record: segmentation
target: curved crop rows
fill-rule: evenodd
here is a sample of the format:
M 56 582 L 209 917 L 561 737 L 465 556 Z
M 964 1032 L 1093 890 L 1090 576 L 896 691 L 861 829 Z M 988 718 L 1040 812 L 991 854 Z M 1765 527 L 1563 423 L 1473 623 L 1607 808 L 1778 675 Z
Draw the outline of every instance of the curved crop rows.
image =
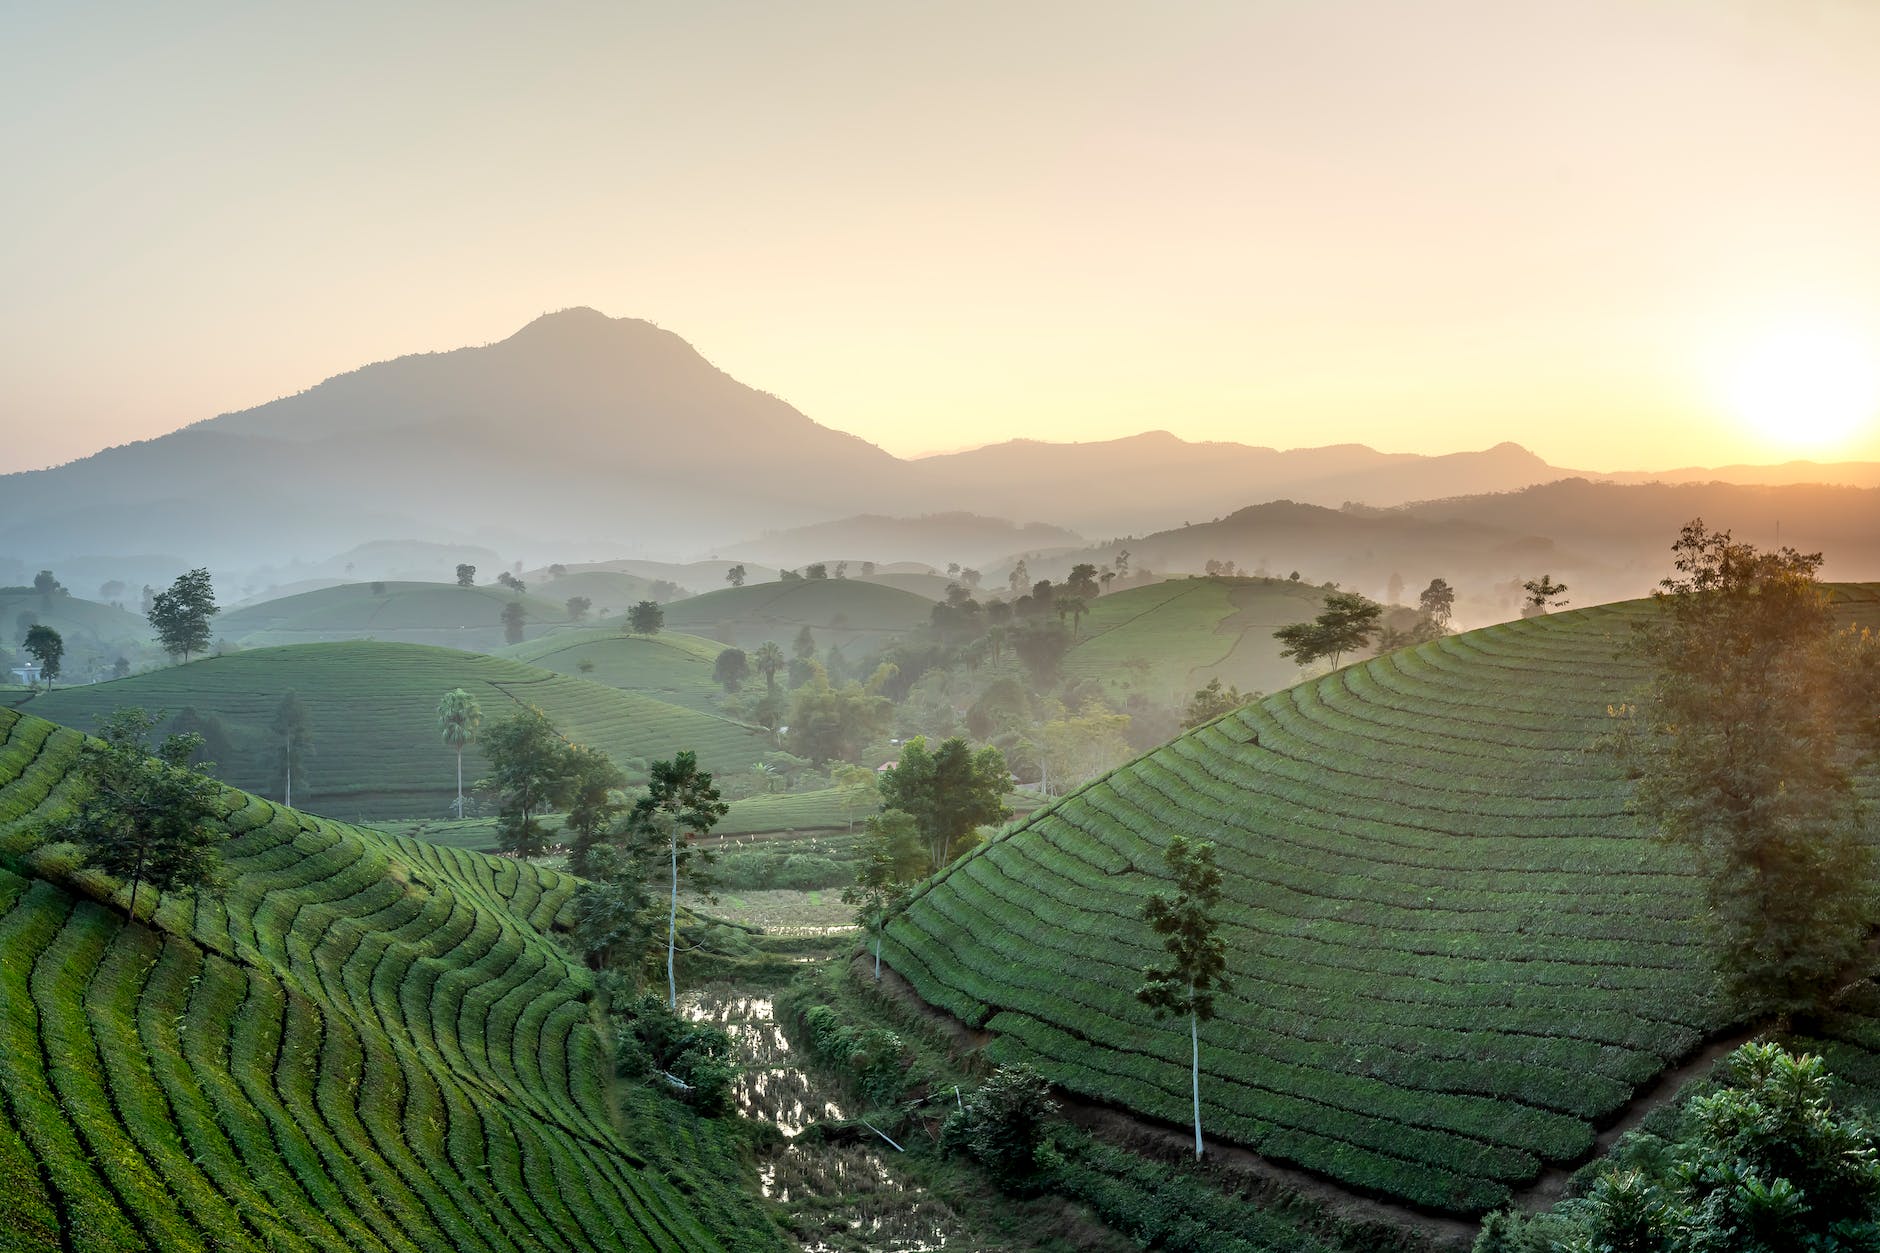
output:
M 1647 838 L 1626 810 L 1631 788 L 1615 759 L 1594 747 L 1645 676 L 1618 653 L 1647 601 L 1503 624 L 1379 658 L 1279 693 L 1196 730 L 1042 810 L 933 880 L 891 927 L 883 955 L 928 1001 L 993 1034 L 993 1058 L 1032 1061 L 1069 1092 L 1175 1123 L 1188 1121 L 1189 1055 L 1186 1024 L 1156 1023 L 1133 996 L 1143 968 L 1164 956 L 1139 914 L 1162 872 L 1162 850 L 1172 833 L 1215 842 L 1226 885 L 1220 916 L 1234 988 L 1202 1031 L 1203 1130 L 1368 1194 L 1465 1215 L 1495 1207 L 1548 1163 L 1574 1159 L 1637 1088 L 1722 1024 L 1692 924 L 1699 888 L 1682 857 Z M 1871 589 L 1842 589 L 1848 617 L 1873 610 Z
M 589 978 L 545 934 L 567 916 L 576 883 L 550 870 L 354 829 L 228 792 L 225 899 L 164 898 L 153 926 L 127 925 L 120 908 L 93 898 L 108 885 L 69 873 L 60 847 L 36 847 L 39 821 L 58 812 L 79 735 L 0 709 L 0 1048 L 0 1179 L 16 1217 L 0 1227 L 0 1250 L 369 1250 L 398 1253 L 773 1247 L 777 1241 L 737 1189 L 735 1156 L 714 1130 L 644 1092 L 614 1092 Z

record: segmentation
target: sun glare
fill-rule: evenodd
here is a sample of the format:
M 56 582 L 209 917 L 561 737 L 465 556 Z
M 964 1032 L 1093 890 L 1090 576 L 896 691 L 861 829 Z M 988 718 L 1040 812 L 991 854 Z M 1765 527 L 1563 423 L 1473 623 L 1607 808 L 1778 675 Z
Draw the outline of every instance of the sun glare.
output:
M 1798 323 L 1767 334 L 1748 343 L 1740 355 L 1726 367 L 1722 388 L 1725 400 L 1736 416 L 1775 446 L 1820 450 L 1842 444 L 1873 423 L 1880 410 L 1880 369 L 1874 345 L 1843 326 Z

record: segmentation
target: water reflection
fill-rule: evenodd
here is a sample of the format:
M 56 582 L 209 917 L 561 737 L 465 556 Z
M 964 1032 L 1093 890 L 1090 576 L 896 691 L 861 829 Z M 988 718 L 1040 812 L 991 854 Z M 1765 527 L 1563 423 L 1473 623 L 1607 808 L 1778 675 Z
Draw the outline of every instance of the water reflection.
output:
M 808 1253 L 853 1253 L 859 1249 L 888 1253 L 924 1253 L 972 1246 L 950 1208 L 900 1179 L 892 1167 L 892 1151 L 866 1145 L 829 1143 L 818 1137 L 798 1138 L 811 1123 L 847 1119 L 843 1106 L 819 1091 L 798 1062 L 768 998 L 708 987 L 682 998 L 681 1009 L 688 1017 L 723 1027 L 733 1040 L 744 1068 L 735 1090 L 738 1109 L 746 1116 L 774 1124 L 786 1138 L 786 1147 L 759 1167 L 761 1193 L 797 1216 L 796 1230 Z

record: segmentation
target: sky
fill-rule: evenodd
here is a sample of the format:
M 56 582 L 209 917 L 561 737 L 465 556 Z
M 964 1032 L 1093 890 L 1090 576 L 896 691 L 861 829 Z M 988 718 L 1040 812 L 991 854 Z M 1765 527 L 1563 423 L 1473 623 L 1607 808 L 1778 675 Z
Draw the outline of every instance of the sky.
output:
M 1219 2 L 757 3 L 0 3 L 0 471 L 41 467 L 294 392 L 372 360 L 502 339 L 540 313 L 579 304 L 660 323 L 739 379 L 903 456 L 1022 437 L 1091 441 L 1147 430 L 1286 448 L 1356 441 L 1391 451 L 1450 452 L 1514 439 L 1560 466 L 1599 470 L 1880 455 L 1880 3 L 1863 0 L 1232 0 Z

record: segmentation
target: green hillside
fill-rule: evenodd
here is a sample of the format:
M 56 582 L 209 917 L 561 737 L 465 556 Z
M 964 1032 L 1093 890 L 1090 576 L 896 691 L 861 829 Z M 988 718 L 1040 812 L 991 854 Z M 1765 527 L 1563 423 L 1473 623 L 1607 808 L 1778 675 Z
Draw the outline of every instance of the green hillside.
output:
M 388 582 L 379 584 L 351 583 L 296 594 L 224 612 L 211 621 L 217 636 L 249 647 L 365 638 L 440 645 L 464 650 L 491 651 L 505 644 L 500 614 L 509 602 L 521 599 L 527 615 L 524 637 L 531 638 L 570 622 L 563 598 L 552 599 L 532 592 L 521 597 L 499 586 L 460 587 L 452 583 Z
M 67 851 L 35 847 L 39 822 L 60 813 L 79 735 L 0 709 L 0 1134 L 0 1181 L 9 1211 L 0 1238 L 5 1253 L 190 1250 L 424 1253 L 777 1248 L 781 1243 L 739 1185 L 739 1161 L 725 1130 L 642 1088 L 614 1082 L 590 975 L 548 937 L 568 912 L 574 881 L 523 863 L 448 850 L 312 818 L 233 791 L 227 793 L 226 896 L 220 900 L 164 897 L 151 925 L 127 925 L 102 878 L 67 873 Z
M 115 658 L 123 656 L 136 666 L 153 662 L 159 658 L 154 634 L 144 618 L 117 607 L 61 593 L 41 593 L 29 587 L 0 587 L 0 656 L 26 660 L 19 646 L 31 625 L 43 624 L 59 632 L 65 647 L 62 681 L 84 681 L 108 675 Z
M 1317 586 L 1275 579 L 1206 577 L 1178 579 L 1112 593 L 1094 600 L 1079 629 L 1082 640 L 1064 657 L 1063 672 L 1163 699 L 1181 699 L 1213 678 L 1246 691 L 1273 691 L 1297 682 L 1301 674 L 1295 663 L 1281 657 L 1273 633 L 1278 627 L 1312 618 L 1319 612 L 1325 592 Z
M 30 712 L 88 730 L 99 716 L 129 704 L 176 714 L 188 708 L 213 721 L 207 732 L 220 775 L 234 785 L 279 797 L 281 789 L 270 726 L 283 695 L 295 689 L 308 707 L 313 733 L 304 803 L 320 812 L 344 817 L 443 816 L 455 791 L 455 758 L 441 745 L 435 723 L 436 706 L 444 691 L 462 686 L 480 702 L 486 722 L 497 720 L 524 703 L 540 706 L 568 737 L 606 752 L 638 779 L 646 761 L 693 748 L 706 768 L 727 775 L 748 769 L 771 746 L 765 732 L 719 717 L 493 656 L 411 644 L 353 641 L 249 650 L 82 688 L 59 689 L 30 698 Z M 482 772 L 486 762 L 473 750 L 464 757 L 467 780 Z
M 1200 728 L 1041 810 L 930 882 L 890 930 L 886 958 L 930 1002 L 991 1033 L 993 1059 L 1033 1061 L 1070 1092 L 1181 1125 L 1189 1118 L 1189 1042 L 1185 1029 L 1153 1021 L 1134 996 L 1141 970 L 1163 954 L 1138 913 L 1163 872 L 1162 851 L 1171 833 L 1217 842 L 1225 883 L 1222 926 L 1234 988 L 1201 1033 L 1205 1130 L 1361 1192 L 1469 1215 L 1497 1205 L 1549 1163 L 1573 1161 L 1632 1093 L 1725 1024 L 1706 993 L 1706 963 L 1697 942 L 1698 886 L 1683 856 L 1648 838 L 1626 810 L 1632 787 L 1610 755 L 1588 750 L 1644 675 L 1614 655 L 1650 602 L 1633 602 L 1498 625 L 1368 661 L 1278 693 Z M 1847 589 L 1854 619 L 1874 614 L 1875 588 Z
M 667 702 L 714 714 L 725 691 L 713 678 L 714 662 L 726 645 L 690 635 L 667 632 L 652 636 L 631 635 L 613 627 L 568 630 L 501 650 L 499 655 L 566 675 L 571 675 L 624 690 L 645 693 Z
M 526 584 L 531 594 L 562 604 L 570 597 L 583 596 L 591 600 L 593 616 L 621 615 L 635 603 L 648 599 L 663 601 L 672 596 L 668 588 L 666 595 L 655 594 L 654 579 L 621 571 L 599 570 L 572 570 L 559 576 L 542 572 L 526 576 Z
M 858 658 L 899 635 L 931 621 L 933 601 L 913 593 L 858 579 L 801 579 L 722 589 L 672 603 L 665 608 L 665 624 L 670 629 L 732 642 L 748 652 L 765 641 L 775 641 L 788 651 L 803 626 L 810 627 L 820 651 L 837 644 L 850 658 Z

